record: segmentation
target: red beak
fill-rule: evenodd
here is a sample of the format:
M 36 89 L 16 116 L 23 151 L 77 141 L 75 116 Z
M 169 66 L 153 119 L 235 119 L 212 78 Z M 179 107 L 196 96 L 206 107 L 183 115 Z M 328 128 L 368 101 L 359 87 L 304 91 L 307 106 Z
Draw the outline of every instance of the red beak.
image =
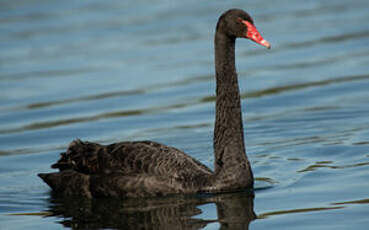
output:
M 263 38 L 258 31 L 255 26 L 251 23 L 247 21 L 243 20 L 241 22 L 247 26 L 247 30 L 246 37 L 247 38 L 261 45 L 266 47 L 266 48 L 270 49 L 271 47 L 270 43 Z

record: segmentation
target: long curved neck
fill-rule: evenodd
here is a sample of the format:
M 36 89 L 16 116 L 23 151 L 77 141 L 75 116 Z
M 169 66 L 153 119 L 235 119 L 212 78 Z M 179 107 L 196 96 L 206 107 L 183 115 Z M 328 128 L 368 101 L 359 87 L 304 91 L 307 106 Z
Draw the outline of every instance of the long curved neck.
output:
M 215 54 L 216 76 L 216 117 L 213 143 L 215 156 L 214 168 L 216 177 L 220 181 L 244 180 L 247 178 L 252 178 L 252 174 L 249 162 L 248 162 L 245 150 L 243 129 L 241 109 L 240 96 L 237 75 L 235 65 L 235 39 L 217 31 L 215 37 Z M 243 184 L 252 182 L 249 181 L 238 181 Z

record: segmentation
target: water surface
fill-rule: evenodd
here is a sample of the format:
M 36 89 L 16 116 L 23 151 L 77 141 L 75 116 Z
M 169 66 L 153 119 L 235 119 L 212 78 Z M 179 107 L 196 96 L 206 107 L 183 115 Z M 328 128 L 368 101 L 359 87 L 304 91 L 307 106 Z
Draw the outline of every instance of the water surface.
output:
M 0 1 L 0 229 L 120 228 L 129 229 L 220 229 L 366 229 L 369 223 L 369 90 L 369 25 L 368 2 L 364 0 L 344 1 L 297 1 L 277 0 L 272 4 L 268 1 L 154 1 L 63 1 L 55 2 L 37 0 L 33 1 Z M 172 197 L 119 202 L 108 200 L 63 200 L 52 195 L 48 187 L 37 177 L 36 173 L 51 171 L 49 167 L 74 138 L 105 143 L 126 140 L 150 139 L 180 148 L 210 167 L 213 165 L 212 148 L 212 134 L 214 118 L 214 99 L 213 34 L 217 19 L 222 12 L 233 7 L 245 9 L 252 15 L 259 30 L 272 44 L 272 50 L 267 50 L 249 41 L 239 40 L 237 44 L 237 67 L 239 74 L 247 151 L 256 179 L 255 198 L 246 192 L 208 196 Z

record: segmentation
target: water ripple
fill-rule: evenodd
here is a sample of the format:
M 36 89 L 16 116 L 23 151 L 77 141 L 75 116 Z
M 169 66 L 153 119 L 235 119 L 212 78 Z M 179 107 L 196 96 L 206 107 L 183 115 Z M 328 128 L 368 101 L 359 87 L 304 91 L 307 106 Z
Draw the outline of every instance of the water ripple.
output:
M 207 103 L 215 101 L 215 96 L 206 96 L 196 101 L 192 98 L 186 103 L 180 103 L 163 106 L 158 106 L 140 109 L 130 110 L 122 110 L 98 114 L 91 116 L 78 117 L 51 121 L 47 121 L 32 123 L 18 128 L 4 129 L 0 130 L 0 134 L 5 134 L 10 133 L 27 131 L 32 130 L 49 128 L 76 123 L 95 121 L 101 119 L 121 117 L 142 115 L 162 112 L 174 109 L 183 108 L 199 104 Z M 369 75 L 359 75 L 355 76 L 349 76 L 313 82 L 303 83 L 271 88 L 242 94 L 240 98 L 248 98 L 259 97 L 287 92 L 293 90 L 299 90 L 314 87 L 319 87 L 330 84 L 336 84 L 345 82 L 360 81 L 369 79 Z M 36 108 L 79 101 L 90 100 L 94 100 L 109 97 L 113 97 L 138 93 L 144 93 L 137 89 L 136 91 L 126 92 L 117 92 L 85 97 L 84 98 L 70 99 L 66 101 L 42 103 L 30 105 L 29 108 Z

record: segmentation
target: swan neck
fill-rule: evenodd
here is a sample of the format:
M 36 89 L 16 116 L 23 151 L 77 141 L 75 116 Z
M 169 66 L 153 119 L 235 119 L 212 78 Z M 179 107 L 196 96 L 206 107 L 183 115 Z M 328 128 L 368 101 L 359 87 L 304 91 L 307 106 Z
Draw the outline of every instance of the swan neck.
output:
M 218 32 L 215 35 L 215 60 L 216 76 L 217 80 L 223 80 L 223 78 L 227 77 L 231 75 L 236 75 L 235 60 L 235 38 L 230 37 L 222 33 Z M 228 80 L 233 80 L 235 79 L 230 79 L 228 78 Z M 224 79 L 225 82 L 227 79 Z
M 215 54 L 216 76 L 216 114 L 214 136 L 213 143 L 215 156 L 214 165 L 215 175 L 218 176 L 218 181 L 225 180 L 240 180 L 240 178 L 252 178 L 251 168 L 247 159 L 244 142 L 244 138 L 241 109 L 240 96 L 237 75 L 235 65 L 235 38 L 229 37 L 224 34 L 217 32 L 215 36 Z M 243 184 L 247 182 L 239 182 Z

